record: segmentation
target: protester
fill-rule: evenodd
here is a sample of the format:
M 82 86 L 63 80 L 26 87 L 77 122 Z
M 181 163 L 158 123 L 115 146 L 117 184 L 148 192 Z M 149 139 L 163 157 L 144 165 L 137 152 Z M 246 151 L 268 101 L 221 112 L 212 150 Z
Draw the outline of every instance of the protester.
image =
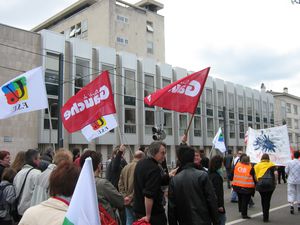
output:
M 204 167 L 207 171 L 209 167 L 209 159 L 210 158 L 206 157 L 205 152 L 203 149 L 201 150 L 200 151 L 201 163 L 202 167 Z
M 228 189 L 232 188 L 231 187 L 231 178 L 232 174 L 233 160 L 232 150 L 230 149 L 228 149 L 226 156 L 224 158 L 224 166 L 226 170 L 227 184 Z
M 19 151 L 16 156 L 11 166 L 11 168 L 15 170 L 16 173 L 18 173 L 22 168 L 25 164 L 25 151 Z
M 134 174 L 134 199 L 133 208 L 137 219 L 140 219 L 151 223 L 151 225 L 167 225 L 167 220 L 163 203 L 163 192 L 161 188 L 162 182 L 161 170 L 159 164 L 165 160 L 166 148 L 166 144 L 160 141 L 156 141 L 151 143 L 148 149 L 147 154 L 147 158 L 141 160 L 137 163 L 136 168 Z
M 202 161 L 201 157 L 201 153 L 200 150 L 196 149 L 198 150 L 195 150 L 194 161 L 194 165 L 196 169 L 202 170 L 207 172 L 208 170 L 208 168 L 203 167 L 201 161 Z
M 255 175 L 254 170 L 250 163 L 250 159 L 249 156 L 245 156 L 241 157 L 241 161 L 235 165 L 233 181 L 232 184 L 233 190 L 237 192 L 238 196 L 238 200 L 239 212 L 241 212 L 242 218 L 247 219 L 249 219 L 252 218 L 247 215 L 248 207 L 249 202 L 251 198 L 251 195 L 254 195 L 255 190 L 255 186 L 254 175 Z
M 49 164 L 46 170 L 39 174 L 36 179 L 30 205 L 33 206 L 38 204 L 48 199 L 49 197 L 49 178 L 52 172 L 56 167 L 58 164 L 65 161 L 72 162 L 72 153 L 68 150 L 58 150 L 54 156 L 53 163 Z
M 234 158 L 233 159 L 232 169 L 231 174 L 231 181 L 233 180 L 234 170 L 236 164 L 240 161 L 242 156 L 246 156 L 246 155 L 242 150 L 238 150 L 238 151 Z M 238 202 L 238 196 L 236 192 L 232 189 L 231 194 L 231 202 L 234 203 Z
M 277 167 L 278 175 L 278 184 L 281 184 L 281 178 L 285 184 L 286 183 L 286 179 L 285 166 L 281 166 L 283 165 Z
M 72 151 L 73 157 L 73 162 L 78 158 L 80 158 L 80 150 L 78 148 L 74 148 Z
M 38 205 L 31 207 L 25 212 L 19 224 L 20 225 L 62 225 L 68 208 L 69 203 L 73 194 L 80 173 L 80 169 L 72 163 L 67 161 L 64 161 L 58 165 L 56 169 L 51 173 L 49 181 L 49 191 L 51 197 L 47 200 L 43 202 Z
M 256 190 L 260 193 L 261 197 L 261 203 L 263 211 L 263 221 L 265 222 L 269 222 L 269 214 L 270 204 L 271 198 L 276 186 L 275 174 L 274 173 L 275 169 L 275 165 L 272 161 L 271 163 L 268 153 L 264 153 L 261 158 L 261 162 L 257 163 L 254 167 L 256 180 L 257 181 L 256 186 Z
M 218 210 L 220 221 L 220 225 L 225 225 L 226 219 L 225 209 L 224 202 L 224 195 L 223 182 L 222 165 L 223 159 L 220 155 L 216 155 L 211 158 L 209 168 L 209 178 L 212 183 L 217 199 Z
M 217 203 L 213 187 L 208 177 L 208 173 L 201 170 L 196 169 L 194 165 L 194 157 L 195 153 L 192 147 L 183 145 L 179 147 L 178 154 L 178 159 L 181 163 L 182 169 L 178 174 L 171 179 L 169 187 L 168 202 L 168 213 L 169 225 L 182 225 L 187 224 L 191 225 L 206 224 L 219 224 L 218 217 L 218 210 Z
M 5 168 L 9 167 L 10 165 L 10 153 L 7 151 L 4 150 L 0 151 L 0 182 L 1 180 L 2 174 Z
M 285 171 L 288 176 L 288 182 L 287 180 L 288 185 L 287 187 L 288 201 L 290 204 L 290 213 L 293 214 L 294 214 L 294 203 L 297 202 L 298 204 L 298 212 L 300 212 L 300 165 L 299 155 L 300 155 L 299 151 L 294 151 L 294 159 L 288 163 L 285 169 Z
M 124 167 L 121 172 L 119 181 L 118 185 L 120 193 L 123 195 L 124 199 L 125 208 L 126 220 L 126 225 L 131 225 L 135 219 L 135 218 L 132 205 L 133 205 L 134 184 L 134 172 L 137 162 L 145 157 L 145 155 L 143 151 L 139 150 L 135 152 L 133 161 Z
M 118 184 L 120 175 L 122 170 L 127 164 L 126 160 L 124 158 L 125 151 L 126 149 L 125 145 L 120 145 L 122 146 L 117 146 L 114 150 L 114 155 L 113 155 L 110 163 L 107 168 L 107 174 L 108 172 L 107 178 L 114 186 L 114 187 L 118 189 Z
M 15 170 L 11 168 L 5 168 L 2 175 L 2 180 L 0 184 L 0 212 L 0 224 L 3 225 L 11 225 L 13 224 L 13 220 L 12 213 L 16 197 L 15 189 L 13 185 L 13 180 L 16 174 Z
M 101 168 L 101 164 L 102 158 L 101 154 L 95 151 L 88 150 L 83 153 L 80 158 L 80 166 L 83 167 L 86 158 L 91 157 L 95 178 L 97 195 L 98 199 L 99 202 L 112 218 L 116 220 L 118 219 L 115 214 L 114 209 L 122 209 L 124 206 L 124 201 L 123 197 L 118 191 L 108 180 L 100 178 L 99 176 Z
M 35 180 L 41 172 L 41 171 L 37 169 L 39 165 L 40 159 L 40 155 L 38 151 L 34 149 L 30 149 L 26 151 L 25 156 L 25 164 L 21 170 L 19 171 L 15 177 L 13 182 L 16 189 L 16 193 L 19 198 L 19 202 L 15 203 L 17 204 L 18 214 L 22 216 L 26 210 L 30 207 L 30 203 L 32 196 L 32 192 L 33 194 Z

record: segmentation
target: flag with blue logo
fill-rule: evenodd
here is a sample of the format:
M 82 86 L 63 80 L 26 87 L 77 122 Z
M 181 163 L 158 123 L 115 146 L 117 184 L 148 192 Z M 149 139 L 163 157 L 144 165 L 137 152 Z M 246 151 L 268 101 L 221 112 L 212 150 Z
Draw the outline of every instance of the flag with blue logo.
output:
M 224 138 L 222 131 L 222 130 L 223 129 L 219 128 L 217 133 L 213 140 L 213 142 L 212 142 L 215 149 L 217 149 L 223 153 L 226 152 L 226 148 Z

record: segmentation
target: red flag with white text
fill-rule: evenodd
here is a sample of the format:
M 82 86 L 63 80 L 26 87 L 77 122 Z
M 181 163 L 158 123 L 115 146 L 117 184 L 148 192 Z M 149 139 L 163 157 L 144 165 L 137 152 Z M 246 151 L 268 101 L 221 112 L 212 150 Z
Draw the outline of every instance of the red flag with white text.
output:
M 61 113 L 62 121 L 66 130 L 70 133 L 75 132 L 90 124 L 95 121 L 101 116 L 112 114 L 116 112 L 112 90 L 110 82 L 109 75 L 108 71 L 104 71 L 95 79 L 87 85 L 80 90 L 77 94 L 69 99 L 61 109 Z
M 165 87 L 145 97 L 144 100 L 145 104 L 152 106 L 157 106 L 161 107 L 178 112 L 186 112 L 194 114 L 204 87 L 206 81 L 209 73 L 210 67 L 187 76 L 177 81 L 172 83 Z

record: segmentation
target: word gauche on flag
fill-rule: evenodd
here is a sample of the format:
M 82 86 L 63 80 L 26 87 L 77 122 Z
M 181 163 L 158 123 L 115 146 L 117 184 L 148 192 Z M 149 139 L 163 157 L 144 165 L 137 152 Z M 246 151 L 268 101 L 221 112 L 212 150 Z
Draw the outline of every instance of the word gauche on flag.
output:
M 0 119 L 7 118 L 19 114 L 37 110 L 43 109 L 48 107 L 48 101 L 47 96 L 44 79 L 44 75 L 42 67 L 38 67 L 26 72 L 11 80 L 2 85 L 0 89 Z
M 109 74 L 108 71 L 104 71 L 104 72 L 91 82 L 80 90 L 77 94 L 69 99 L 62 108 L 61 111 L 62 121 L 67 131 L 71 133 L 79 130 L 99 119 L 99 115 L 102 116 L 115 113 L 116 112 L 112 90 L 109 78 Z
M 75 188 L 74 192 L 71 199 L 70 204 L 63 222 L 63 225 L 100 225 L 99 209 L 98 204 L 95 182 L 94 174 L 92 164 L 92 160 L 89 156 L 88 158 L 86 158 Z
M 249 155 L 251 162 L 256 163 L 260 162 L 261 156 L 265 153 L 269 154 L 270 160 L 277 165 L 284 165 L 291 159 L 290 150 L 290 145 L 288 135 L 288 130 L 286 125 L 281 126 L 264 129 L 256 130 L 249 127 L 248 132 L 248 139 L 246 151 L 246 154 Z
M 213 140 L 213 142 L 212 142 L 214 146 L 214 148 L 220 150 L 220 152 L 224 153 L 225 151 L 226 153 L 226 148 L 224 138 L 222 131 L 222 130 L 223 129 L 219 128 L 217 133 Z
M 117 127 L 117 122 L 113 114 L 109 115 L 107 115 L 99 118 L 99 119 L 83 128 L 81 131 L 82 133 L 88 141 L 90 141 L 105 134 L 116 127 Z
M 204 88 L 205 83 L 209 73 L 210 67 L 187 76 L 177 81 L 172 83 L 165 87 L 145 97 L 144 100 L 145 104 L 152 106 L 157 106 L 161 107 L 178 112 L 186 112 L 194 114 L 199 101 L 199 99 Z

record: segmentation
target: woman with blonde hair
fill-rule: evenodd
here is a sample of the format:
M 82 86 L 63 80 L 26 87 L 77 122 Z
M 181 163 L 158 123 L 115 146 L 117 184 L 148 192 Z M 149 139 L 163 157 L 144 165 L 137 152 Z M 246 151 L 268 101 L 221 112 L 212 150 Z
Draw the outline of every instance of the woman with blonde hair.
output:
M 261 197 L 261 203 L 263 211 L 263 221 L 265 222 L 269 222 L 269 214 L 270 204 L 271 198 L 276 186 L 275 175 L 274 173 L 275 169 L 275 165 L 272 161 L 271 163 L 268 153 L 264 153 L 261 158 L 261 162 L 257 163 L 254 167 L 256 178 L 257 183 L 256 184 L 256 190 L 260 193 Z
M 18 173 L 22 168 L 25 164 L 25 151 L 19 151 L 16 156 L 11 166 L 11 168 L 15 170 L 16 173 Z

